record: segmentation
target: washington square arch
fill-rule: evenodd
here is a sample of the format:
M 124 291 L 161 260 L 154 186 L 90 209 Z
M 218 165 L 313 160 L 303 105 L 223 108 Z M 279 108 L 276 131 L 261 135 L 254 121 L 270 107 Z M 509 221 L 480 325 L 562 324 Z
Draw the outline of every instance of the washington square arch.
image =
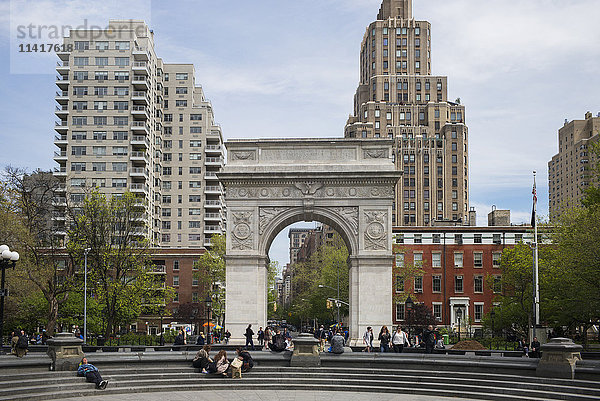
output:
M 354 139 L 291 139 L 231 140 L 226 143 L 228 162 L 219 177 L 225 188 L 227 210 L 226 265 L 226 326 L 234 339 L 241 339 L 248 324 L 265 327 L 267 319 L 267 269 L 269 248 L 276 235 L 290 224 L 301 221 L 316 221 L 329 225 L 337 231 L 345 242 L 349 252 L 349 323 L 351 339 L 359 339 L 367 326 L 390 325 L 392 320 L 392 257 L 391 220 L 395 186 L 401 174 L 394 167 L 391 140 L 383 139 L 377 141 Z

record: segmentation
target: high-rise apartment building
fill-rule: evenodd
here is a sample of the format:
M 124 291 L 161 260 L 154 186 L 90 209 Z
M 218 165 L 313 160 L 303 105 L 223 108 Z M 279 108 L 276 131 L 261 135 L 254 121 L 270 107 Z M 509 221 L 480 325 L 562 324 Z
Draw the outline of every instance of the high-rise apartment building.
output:
M 361 45 L 360 60 L 360 79 L 354 100 L 354 113 L 349 117 L 345 129 L 345 138 L 395 138 L 395 162 L 398 169 L 405 173 L 397 186 L 393 218 L 394 225 L 418 226 L 430 225 L 433 220 L 454 220 L 467 224 L 469 199 L 468 188 L 468 131 L 465 122 L 465 110 L 459 99 L 453 102 L 447 99 L 447 76 L 431 76 L 431 27 L 429 22 L 415 20 L 412 15 L 412 0 L 383 0 L 377 19 L 368 26 Z
M 565 121 L 564 126 L 558 130 L 558 139 L 559 151 L 548 164 L 549 211 L 551 219 L 556 219 L 563 212 L 571 207 L 579 205 L 583 196 L 583 191 L 590 183 L 591 178 L 589 169 L 593 162 L 590 147 L 592 143 L 600 141 L 600 113 L 594 118 L 591 112 L 586 112 L 584 120 Z
M 65 208 L 67 201 L 75 203 L 83 199 L 88 188 L 95 187 L 112 197 L 130 191 L 140 198 L 140 206 L 145 208 L 146 223 L 141 233 L 153 240 L 155 246 L 178 248 L 200 248 L 210 245 L 210 235 L 222 232 L 224 220 L 222 187 L 216 175 L 224 164 L 221 128 L 215 123 L 211 104 L 205 98 L 201 87 L 196 85 L 193 64 L 167 64 L 154 53 L 153 33 L 143 21 L 111 20 L 106 30 L 71 30 L 69 36 L 64 39 L 65 51 L 57 53 L 60 60 L 57 67 L 56 113 L 57 117 L 55 143 L 59 149 L 54 156 L 59 166 L 54 173 L 65 183 L 60 187 L 65 195 L 57 200 L 57 206 Z M 57 221 L 59 232 L 63 219 L 59 211 Z

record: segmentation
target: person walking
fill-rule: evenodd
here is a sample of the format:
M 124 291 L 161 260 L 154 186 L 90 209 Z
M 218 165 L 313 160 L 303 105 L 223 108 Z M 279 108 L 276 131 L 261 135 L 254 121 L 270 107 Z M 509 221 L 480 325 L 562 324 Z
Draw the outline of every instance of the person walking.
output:
M 392 343 L 393 349 L 395 353 L 402 353 L 405 344 L 408 344 L 408 338 L 407 334 L 403 331 L 402 330 L 400 325 L 398 325 L 397 328 L 392 337 Z
M 324 351 L 325 340 L 327 336 L 327 334 L 325 330 L 323 325 L 322 324 L 317 332 L 317 338 L 319 341 L 319 351 L 322 352 Z
M 389 352 L 389 344 L 391 339 L 391 335 L 386 325 L 383 325 L 381 329 L 379 334 L 378 339 L 380 342 L 380 353 Z
M 248 345 L 252 346 L 251 347 L 251 350 L 254 350 L 253 337 L 254 333 L 251 327 L 253 326 L 250 324 L 249 324 L 244 335 L 245 335 L 246 339 L 246 341 L 245 348 L 248 349 Z
M 530 345 L 529 352 L 529 357 L 532 358 L 540 358 L 540 347 L 541 345 L 536 336 L 535 338 L 534 336 L 533 340 Z
M 432 354 L 436 343 L 436 333 L 432 325 L 429 325 L 423 334 L 423 338 L 425 343 L 425 350 L 427 354 Z
M 268 345 L 271 340 L 272 335 L 272 331 L 270 327 L 267 326 L 264 331 L 264 343 Z
M 84 357 L 78 367 L 77 375 L 80 376 L 85 377 L 87 382 L 94 383 L 97 389 L 105 389 L 108 383 L 108 380 L 103 380 L 97 368 L 93 365 L 88 363 L 88 359 Z
M 260 327 L 258 332 L 257 333 L 258 342 L 261 348 L 262 349 L 264 345 L 265 333 L 262 328 L 263 327 Z
M 226 330 L 225 335 L 224 333 L 225 344 L 227 345 L 229 342 L 230 336 L 231 338 L 231 333 L 228 331 L 230 330 Z
M 27 353 L 29 344 L 29 340 L 27 336 L 24 331 L 25 330 L 21 330 L 19 335 L 15 346 L 16 356 L 20 358 L 24 357 Z
M 366 331 L 363 336 L 363 342 L 366 344 L 365 349 L 363 349 L 363 352 L 372 352 L 373 332 L 372 327 L 368 326 L 370 327 L 367 327 Z

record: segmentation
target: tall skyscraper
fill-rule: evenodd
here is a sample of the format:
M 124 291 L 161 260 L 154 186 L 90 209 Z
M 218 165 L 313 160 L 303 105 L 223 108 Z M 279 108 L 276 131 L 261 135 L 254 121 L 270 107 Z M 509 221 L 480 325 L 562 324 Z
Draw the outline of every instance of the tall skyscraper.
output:
M 211 104 L 205 98 L 201 87 L 196 85 L 193 64 L 167 64 L 155 54 L 153 33 L 143 21 L 111 20 L 106 30 L 71 30 L 69 37 L 64 38 L 65 52 L 58 52 L 56 108 L 57 117 L 55 143 L 59 150 L 55 152 L 55 160 L 59 165 L 54 174 L 64 182 L 60 189 L 66 194 L 57 200 L 56 227 L 61 232 L 67 200 L 75 204 L 83 199 L 87 188 L 94 187 L 113 197 L 128 191 L 137 195 L 146 211 L 145 227 L 142 231 L 156 246 L 178 248 L 200 248 L 210 245 L 211 234 L 222 232 L 224 220 L 222 187 L 216 175 L 223 165 L 223 141 L 220 127 L 215 123 Z
M 590 152 L 590 145 L 600 140 L 600 113 L 594 118 L 591 112 L 586 112 L 584 120 L 565 121 L 564 126 L 558 130 L 558 139 L 559 151 L 548 164 L 549 211 L 551 220 L 560 217 L 561 213 L 570 208 L 579 205 L 583 196 L 583 190 L 591 183 L 590 168 L 593 156 Z
M 465 110 L 459 99 L 453 102 L 447 99 L 447 76 L 431 76 L 431 27 L 429 22 L 415 20 L 412 15 L 412 0 L 383 0 L 377 19 L 368 26 L 361 45 L 360 60 L 360 79 L 354 100 L 354 114 L 350 116 L 345 127 L 345 138 L 395 138 L 395 162 L 398 169 L 405 173 L 397 186 L 393 221 L 394 225 L 430 225 L 434 219 L 461 221 L 467 225 L 469 200 L 468 187 L 468 131 L 465 122 Z

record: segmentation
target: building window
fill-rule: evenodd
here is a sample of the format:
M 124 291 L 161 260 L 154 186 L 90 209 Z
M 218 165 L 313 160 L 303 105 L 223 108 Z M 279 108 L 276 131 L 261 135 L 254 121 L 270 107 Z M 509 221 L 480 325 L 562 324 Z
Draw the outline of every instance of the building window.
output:
M 437 252 L 433 252 L 432 255 L 432 267 L 435 268 L 440 268 L 441 266 L 441 253 Z
M 474 267 L 482 267 L 483 265 L 483 253 L 481 252 L 474 252 L 473 255 L 473 261 Z
M 188 78 L 188 74 L 186 73 L 176 73 L 176 80 L 187 80 Z
M 479 275 L 480 276 L 474 276 L 474 292 L 477 293 L 483 293 L 483 276 Z
M 397 303 L 396 306 L 396 321 L 403 321 L 405 318 L 405 307 L 404 303 Z
M 104 162 L 93 162 L 92 165 L 92 171 L 106 171 L 106 163 Z
M 174 275 L 173 278 L 173 286 L 179 286 L 179 277 L 178 275 Z
M 501 261 L 501 253 L 499 252 L 493 252 L 492 255 L 492 266 L 497 268 L 500 267 Z
M 474 306 L 474 321 L 477 322 L 481 322 L 483 315 L 483 307 L 484 305 L 479 303 L 475 303 Z
M 501 293 L 502 291 L 502 277 L 498 275 L 495 275 L 493 279 L 493 292 L 496 293 Z
M 417 277 L 415 277 L 414 282 L 414 287 L 415 293 L 422 293 L 423 291 L 423 277 L 421 276 Z
M 395 278 L 395 290 L 397 293 L 404 292 L 404 280 L 403 276 L 399 275 L 398 274 Z
M 192 295 L 192 301 L 193 303 L 197 303 L 199 299 L 198 292 L 193 292 Z
M 418 267 L 422 267 L 423 263 L 423 253 L 421 252 L 416 252 L 412 255 L 414 255 L 414 265 Z
M 496 244 L 501 244 L 501 234 L 493 234 L 493 243 Z
M 455 293 L 462 293 L 464 289 L 463 288 L 463 276 L 461 275 L 457 276 L 455 276 Z
M 414 237 L 414 243 L 417 244 L 421 244 L 422 242 L 422 234 L 415 234 Z
M 474 243 L 477 244 L 481 244 L 482 242 L 482 234 L 474 234 Z
M 464 244 L 463 243 L 463 235 L 461 234 L 455 234 L 455 244 L 460 245 Z
M 441 291 L 441 284 L 442 280 L 441 279 L 441 275 L 433 275 L 432 278 L 432 292 L 435 293 L 440 293 Z
M 198 286 L 199 282 L 199 273 L 194 273 L 192 277 L 192 286 Z
M 463 253 L 461 252 L 455 252 L 454 255 L 454 266 L 457 268 L 462 268 L 463 266 Z
M 179 260 L 174 260 L 173 263 L 173 270 L 179 270 L 180 266 L 180 264 Z
M 432 304 L 433 314 L 434 318 L 439 322 L 443 321 L 442 320 L 442 304 L 438 303 L 434 303 Z
M 404 253 L 399 253 L 397 254 L 396 255 L 396 267 L 402 268 L 403 266 L 404 268 Z

